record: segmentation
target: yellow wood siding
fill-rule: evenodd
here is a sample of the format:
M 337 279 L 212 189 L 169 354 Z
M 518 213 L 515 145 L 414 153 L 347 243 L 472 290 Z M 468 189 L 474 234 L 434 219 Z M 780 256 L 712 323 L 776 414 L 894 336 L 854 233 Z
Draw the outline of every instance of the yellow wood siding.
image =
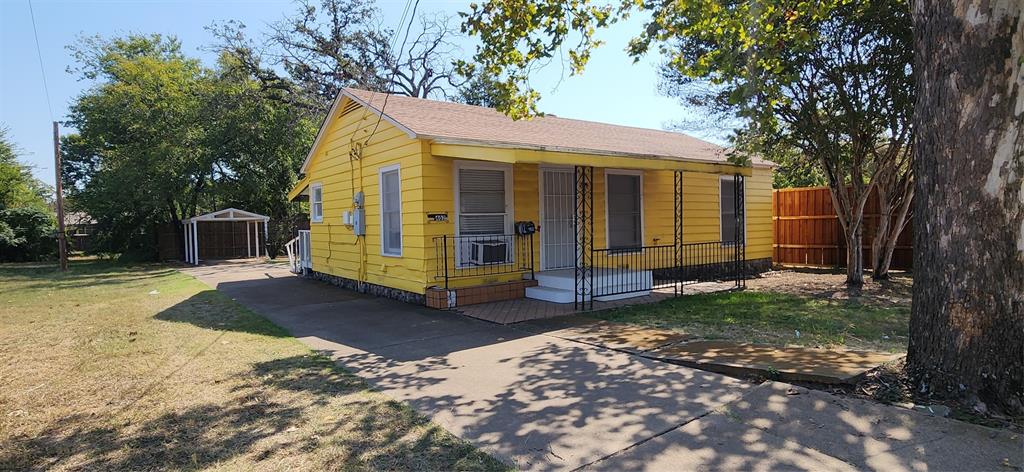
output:
M 521 151 L 495 148 L 488 154 L 487 148 L 433 144 L 424 140 L 413 139 L 384 120 L 359 160 L 350 160 L 349 155 L 353 132 L 358 141 L 364 140 L 378 120 L 358 107 L 341 116 L 332 117 L 317 148 L 313 152 L 303 184 L 323 184 L 324 222 L 311 224 L 313 270 L 324 273 L 422 294 L 428 286 L 443 285 L 443 269 L 437 266 L 435 237 L 455 235 L 455 162 L 461 160 L 448 156 L 469 153 L 478 159 L 495 163 L 512 162 L 513 221 L 529 220 L 541 224 L 538 161 L 590 165 L 633 163 L 642 175 L 643 223 L 643 245 L 669 245 L 674 239 L 674 168 L 683 168 L 684 243 L 720 241 L 719 177 L 738 171 L 746 175 L 747 259 L 771 258 L 772 234 L 771 207 L 771 169 L 740 168 L 719 164 L 684 163 L 620 157 L 606 157 L 544 151 Z M 396 163 L 400 166 L 402 225 L 402 253 L 400 257 L 381 256 L 381 231 L 379 169 Z M 605 168 L 594 167 L 594 247 L 606 248 Z M 354 209 L 352 195 L 361 190 L 365 197 L 366 237 L 356 238 L 351 227 L 342 224 L 342 211 Z M 453 288 L 479 285 L 518 279 L 520 274 L 503 274 L 450 280 Z M 541 238 L 534 236 L 534 267 L 541 269 Z M 447 213 L 448 222 L 429 222 L 428 213 Z M 449 254 L 449 269 L 455 268 L 454 255 Z
M 311 222 L 312 265 L 314 271 L 424 294 L 425 264 L 428 251 L 424 236 L 426 230 L 423 212 L 423 157 L 426 147 L 422 141 L 410 138 L 403 132 L 385 121 L 381 122 L 371 141 L 363 150 L 362 160 L 350 160 L 349 155 L 353 132 L 357 141 L 365 140 L 377 122 L 375 115 L 363 113 L 362 109 L 356 109 L 340 117 L 332 117 L 321 143 L 314 151 L 304 182 L 323 184 L 324 216 L 322 223 Z M 381 229 L 379 171 L 381 167 L 399 164 L 402 219 L 402 257 L 381 256 Z M 364 194 L 366 237 L 356 238 L 351 227 L 342 224 L 342 211 L 354 210 L 353 195 L 361 190 Z

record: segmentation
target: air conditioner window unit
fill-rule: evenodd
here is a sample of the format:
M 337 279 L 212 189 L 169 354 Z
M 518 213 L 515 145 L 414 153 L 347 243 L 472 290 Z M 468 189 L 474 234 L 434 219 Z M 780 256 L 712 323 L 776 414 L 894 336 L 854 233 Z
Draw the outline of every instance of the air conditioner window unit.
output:
M 508 247 L 508 242 L 501 240 L 481 240 L 470 242 L 470 263 L 477 265 L 484 265 L 501 264 L 509 262 Z

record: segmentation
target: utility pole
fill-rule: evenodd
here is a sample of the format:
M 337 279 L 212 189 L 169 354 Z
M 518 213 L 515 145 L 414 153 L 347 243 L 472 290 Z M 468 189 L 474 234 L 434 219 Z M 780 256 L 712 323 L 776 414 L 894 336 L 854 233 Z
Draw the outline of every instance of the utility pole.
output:
M 60 269 L 63 273 L 68 270 L 67 245 L 66 239 L 63 204 L 62 181 L 62 166 L 60 150 L 58 122 L 53 121 L 53 132 L 55 163 L 55 182 L 56 206 L 58 229 L 58 241 L 59 247 Z

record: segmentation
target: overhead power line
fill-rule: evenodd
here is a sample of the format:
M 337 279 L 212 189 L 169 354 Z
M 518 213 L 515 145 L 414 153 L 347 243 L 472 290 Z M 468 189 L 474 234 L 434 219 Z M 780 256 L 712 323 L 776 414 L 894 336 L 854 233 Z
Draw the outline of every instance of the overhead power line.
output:
M 400 63 L 400 58 L 408 39 L 412 24 L 415 19 L 415 16 L 420 0 L 416 0 L 413 6 L 412 12 L 408 22 L 401 46 L 396 53 L 395 64 L 389 82 L 389 87 L 393 82 Z M 392 93 L 387 93 L 386 95 L 373 130 L 364 143 L 368 144 L 370 140 L 376 132 L 384 115 L 388 100 L 391 94 Z
M 42 76 L 42 81 L 51 121 L 55 121 L 52 105 L 49 92 L 40 44 L 31 0 L 28 0 L 28 3 L 33 30 L 37 55 Z

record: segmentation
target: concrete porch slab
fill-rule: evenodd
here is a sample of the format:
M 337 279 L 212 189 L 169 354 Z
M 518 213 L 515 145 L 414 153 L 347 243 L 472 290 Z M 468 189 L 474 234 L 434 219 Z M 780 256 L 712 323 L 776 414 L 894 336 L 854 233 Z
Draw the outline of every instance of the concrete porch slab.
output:
M 899 358 L 902 354 L 796 347 L 787 347 L 723 341 L 695 341 L 670 345 L 645 353 L 648 357 L 730 375 L 757 375 L 793 381 L 804 381 L 824 383 L 853 383 L 860 376 L 879 365 Z
M 570 316 L 559 318 L 524 322 L 520 327 L 526 330 L 560 338 L 626 352 L 639 354 L 657 349 L 661 347 L 686 341 L 691 336 L 671 330 L 647 328 L 604 321 L 582 316 Z

